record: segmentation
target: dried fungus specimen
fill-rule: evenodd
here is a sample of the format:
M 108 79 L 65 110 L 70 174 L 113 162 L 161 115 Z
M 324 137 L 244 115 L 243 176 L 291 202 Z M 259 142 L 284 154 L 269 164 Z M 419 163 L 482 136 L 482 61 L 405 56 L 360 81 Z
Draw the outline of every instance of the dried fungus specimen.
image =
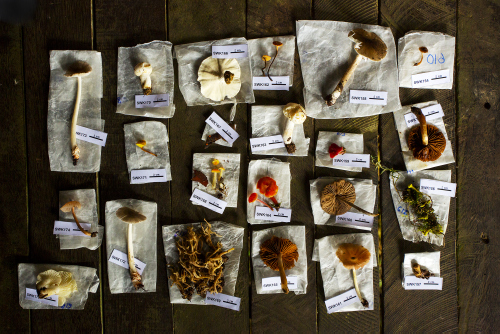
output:
M 205 143 L 205 149 L 207 148 L 214 143 L 219 140 L 222 139 L 222 140 L 228 142 L 218 133 L 212 135 L 208 135 L 206 140 Z M 235 130 L 236 130 L 236 124 L 230 123 L 229 126 Z
M 345 180 L 338 180 L 325 186 L 321 194 L 321 198 L 320 203 L 323 210 L 331 215 L 340 215 L 344 214 L 352 207 L 353 207 L 364 214 L 374 217 L 379 215 L 369 212 L 353 204 L 356 199 L 355 187 L 349 182 Z
M 77 284 L 70 272 L 62 271 L 57 271 L 50 269 L 37 275 L 36 290 L 37 290 L 38 298 L 42 299 L 54 295 L 58 295 L 58 306 L 63 306 L 66 300 L 73 292 L 77 291 Z
M 273 236 L 264 242 L 263 242 L 260 248 L 260 256 L 265 265 L 271 268 L 272 270 L 280 272 L 281 283 L 281 287 L 284 293 L 288 294 L 289 290 L 285 271 L 294 267 L 299 255 L 297 245 L 288 239 Z
M 201 173 L 203 172 L 197 170 L 193 170 L 193 178 L 190 180 L 197 182 L 198 182 L 204 186 L 208 186 L 208 180 L 204 173 Z
M 93 232 L 88 231 L 84 229 L 83 228 L 80 224 L 77 218 L 75 213 L 75 209 L 81 209 L 81 204 L 77 201 L 72 201 L 65 203 L 60 209 L 61 211 L 66 213 L 71 212 L 76 223 L 80 231 L 84 234 L 91 237 L 96 237 L 98 233 L 97 231 Z
M 414 274 L 417 278 L 425 279 L 429 279 L 432 275 L 433 276 L 435 275 L 432 273 L 427 269 L 420 266 L 416 261 L 412 261 L 412 270 Z
M 433 161 L 437 160 L 445 150 L 446 146 L 446 139 L 441 131 L 437 127 L 427 124 L 426 119 L 420 108 L 411 107 L 412 112 L 416 115 L 420 124 L 411 128 L 408 138 L 408 147 L 413 153 L 413 157 L 424 162 Z
M 368 307 L 369 305 L 368 301 L 361 295 L 357 281 L 356 270 L 361 269 L 370 262 L 371 258 L 371 253 L 364 247 L 360 245 L 349 243 L 344 243 L 339 246 L 336 253 L 337 256 L 342 263 L 345 268 L 352 271 L 353 275 L 354 286 L 359 299 L 364 307 Z
M 420 54 L 421 56 L 419 61 L 418 62 L 414 64 L 414 66 L 418 66 L 422 63 L 424 54 L 427 53 L 428 53 L 428 49 L 425 47 L 421 47 L 419 48 Z
M 337 145 L 338 144 L 332 143 L 329 148 L 329 155 L 332 159 L 338 155 L 342 155 L 346 153 L 346 152 L 345 148 Z
M 137 146 L 143 151 L 156 157 L 157 157 L 157 154 L 154 153 L 144 148 L 144 146 L 148 143 L 144 140 L 140 140 L 136 142 L 136 146 Z

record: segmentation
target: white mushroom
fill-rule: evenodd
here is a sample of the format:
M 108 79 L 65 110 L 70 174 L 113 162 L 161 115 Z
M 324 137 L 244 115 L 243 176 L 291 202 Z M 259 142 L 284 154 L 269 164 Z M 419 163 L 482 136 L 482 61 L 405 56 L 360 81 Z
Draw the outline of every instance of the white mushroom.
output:
M 240 66 L 237 60 L 233 58 L 225 59 L 220 59 L 208 57 L 201 64 L 198 73 L 198 80 L 200 83 L 202 95 L 214 101 L 223 101 L 226 97 L 231 98 L 237 95 L 241 88 L 241 71 Z
M 63 306 L 66 300 L 73 292 L 77 291 L 77 283 L 73 278 L 71 272 L 61 271 L 57 271 L 50 269 L 37 275 L 36 290 L 37 290 L 38 298 L 42 299 L 54 295 L 58 295 L 58 306 Z
M 283 109 L 283 113 L 287 120 L 285 128 L 283 133 L 283 137 L 285 145 L 292 143 L 292 139 L 294 127 L 295 124 L 302 124 L 306 120 L 307 116 L 304 109 L 300 104 L 294 103 L 288 103 Z
M 147 62 L 143 62 L 138 64 L 134 67 L 134 74 L 140 78 L 141 84 L 143 90 L 143 94 L 146 95 L 150 95 L 152 92 L 152 84 L 150 74 L 151 76 L 152 70 L 153 70 L 151 65 Z

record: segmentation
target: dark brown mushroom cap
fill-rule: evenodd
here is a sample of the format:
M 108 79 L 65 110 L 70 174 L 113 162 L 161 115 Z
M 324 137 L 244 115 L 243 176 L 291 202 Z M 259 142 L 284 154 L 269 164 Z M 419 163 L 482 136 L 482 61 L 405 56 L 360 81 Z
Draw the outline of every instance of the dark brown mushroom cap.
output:
M 427 47 L 423 46 L 419 48 L 419 51 L 422 53 L 428 53 L 428 51 Z
M 116 216 L 120 219 L 126 223 L 132 224 L 139 223 L 144 221 L 148 218 L 135 210 L 127 207 L 120 207 L 116 212 Z
M 356 270 L 362 268 L 370 262 L 371 258 L 371 254 L 369 250 L 362 246 L 357 244 L 348 243 L 344 243 L 339 246 L 336 253 L 337 256 L 344 266 L 345 268 L 350 270 L 352 269 Z
M 323 190 L 321 194 L 321 206 L 324 211 L 331 215 L 341 215 L 347 212 L 352 206 L 348 204 L 345 201 L 352 203 L 355 203 L 356 197 L 354 186 L 349 182 L 345 180 L 337 180 L 332 183 L 327 185 Z M 341 197 L 344 201 L 338 198 Z
M 278 257 L 281 252 L 283 264 L 284 270 L 292 269 L 295 265 L 295 261 L 297 261 L 299 256 L 297 246 L 292 242 L 288 239 L 272 236 L 272 238 L 267 240 L 263 243 L 260 248 L 260 256 L 263 262 L 274 271 L 279 271 Z
M 92 67 L 88 63 L 84 61 L 79 60 L 75 62 L 69 67 L 64 75 L 67 77 L 83 77 L 88 75 L 92 71 Z
M 387 46 L 383 40 L 375 33 L 369 32 L 363 29 L 354 29 L 348 33 L 348 37 L 357 44 L 354 47 L 357 53 L 361 55 L 374 61 L 380 61 L 386 57 L 387 51 Z
M 71 201 L 66 203 L 59 209 L 63 212 L 71 212 L 72 210 L 72 208 L 79 209 L 81 209 L 81 205 L 80 202 L 76 201 Z
M 417 125 L 411 128 L 408 138 L 408 148 L 412 151 L 415 158 L 424 162 L 433 161 L 437 160 L 441 156 L 444 151 L 446 147 L 446 140 L 443 133 L 435 126 L 427 124 L 428 145 L 424 146 L 422 142 L 422 137 L 420 127 L 420 125 Z

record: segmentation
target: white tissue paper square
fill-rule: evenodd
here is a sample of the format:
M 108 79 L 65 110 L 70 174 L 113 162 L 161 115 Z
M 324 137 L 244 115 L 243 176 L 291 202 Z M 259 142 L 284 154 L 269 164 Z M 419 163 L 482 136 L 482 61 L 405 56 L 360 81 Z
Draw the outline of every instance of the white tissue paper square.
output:
M 440 277 L 440 252 L 439 251 L 435 252 L 409 253 L 405 253 L 404 261 L 402 265 L 402 282 L 403 288 L 405 283 L 405 277 L 410 276 L 415 276 L 412 269 L 412 262 L 415 262 L 432 273 L 434 277 Z
M 217 131 L 213 128 L 207 123 L 206 123 L 203 134 L 202 133 L 202 138 L 201 138 L 203 142 L 206 142 L 207 138 L 212 135 L 217 134 Z M 231 109 L 229 122 L 221 116 L 219 115 L 224 121 L 230 125 L 234 125 L 235 127 L 235 131 L 238 132 L 238 128 L 237 128 L 235 123 L 233 123 L 236 114 L 237 104 L 236 102 Z M 222 146 L 231 147 L 234 145 L 224 140 L 226 139 L 221 138 L 210 145 L 217 144 Z M 209 147 L 210 146 L 205 145 L 205 149 Z
M 339 132 L 335 132 L 319 131 L 316 148 L 316 158 L 315 165 L 319 167 L 324 167 L 355 172 L 361 172 L 363 167 L 354 167 L 334 166 L 332 157 L 330 159 L 329 148 L 332 143 L 345 148 L 345 153 L 354 154 L 364 154 L 364 147 L 363 134 L 358 134 Z

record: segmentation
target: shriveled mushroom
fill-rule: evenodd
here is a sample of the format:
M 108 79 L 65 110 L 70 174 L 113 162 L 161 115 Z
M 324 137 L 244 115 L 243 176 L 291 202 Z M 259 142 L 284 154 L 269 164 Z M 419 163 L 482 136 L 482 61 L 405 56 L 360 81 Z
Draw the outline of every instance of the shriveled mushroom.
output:
M 289 270 L 295 266 L 295 261 L 297 261 L 299 256 L 297 245 L 288 239 L 273 236 L 261 244 L 260 251 L 260 256 L 265 265 L 271 268 L 272 270 L 280 272 L 281 283 L 281 287 L 284 293 L 288 295 L 289 291 L 285 270 Z
M 157 154 L 154 153 L 150 151 L 145 149 L 144 146 L 145 146 L 147 142 L 144 140 L 140 140 L 136 142 L 136 146 L 138 146 L 141 150 L 154 156 L 157 157 Z
M 152 92 L 152 87 L 151 74 L 153 69 L 151 65 L 149 63 L 145 62 L 141 62 L 134 67 L 134 74 L 139 77 L 141 82 L 141 86 L 143 90 L 143 94 L 146 95 L 150 95 Z
M 408 147 L 413 153 L 413 157 L 424 162 L 433 161 L 437 160 L 445 150 L 446 146 L 446 139 L 441 131 L 435 126 L 427 124 L 426 119 L 420 108 L 415 107 L 411 107 L 411 111 L 416 115 L 420 124 L 411 128 L 408 138 Z
M 306 120 L 307 116 L 304 109 L 300 104 L 294 103 L 288 103 L 283 109 L 283 113 L 287 120 L 283 134 L 283 138 L 284 140 L 285 146 L 292 144 L 293 136 L 294 124 L 302 124 Z
M 323 210 L 331 215 L 340 215 L 344 214 L 352 207 L 366 215 L 374 217 L 379 215 L 371 213 L 355 205 L 356 195 L 354 186 L 349 182 L 345 180 L 337 180 L 332 183 L 325 186 L 321 194 L 321 199 L 320 203 Z
M 414 260 L 413 260 L 411 264 L 412 268 L 412 271 L 417 278 L 428 279 L 432 276 L 434 276 L 435 275 L 428 270 L 429 269 L 424 268 Z
M 80 157 L 80 150 L 76 142 L 76 129 L 80 103 L 81 95 L 82 77 L 88 76 L 92 72 L 92 67 L 87 62 L 83 61 L 76 61 L 69 67 L 64 75 L 67 77 L 77 78 L 77 92 L 73 115 L 72 117 L 71 134 L 70 138 L 73 161 L 73 165 L 76 166 Z
M 423 60 L 423 57 L 424 53 L 428 53 L 428 49 L 425 47 L 420 47 L 419 49 L 421 56 L 420 60 L 416 63 L 415 62 L 414 66 L 417 66 L 421 64 Z
M 336 253 L 337 256 L 342 263 L 345 268 L 352 271 L 353 275 L 354 286 L 359 299 L 364 307 L 368 307 L 369 305 L 368 301 L 361 295 L 357 281 L 356 270 L 360 269 L 369 263 L 371 259 L 371 254 L 368 249 L 360 245 L 349 243 L 345 243 L 338 246 Z
M 116 215 L 119 219 L 128 224 L 127 237 L 127 252 L 129 268 L 132 283 L 135 289 L 144 288 L 144 286 L 142 282 L 142 278 L 135 266 L 135 262 L 133 246 L 133 228 L 134 224 L 140 223 L 146 220 L 147 217 L 135 210 L 127 207 L 121 207 L 116 211 Z
M 80 224 L 77 218 L 75 213 L 75 209 L 81 209 L 81 204 L 77 201 L 72 201 L 65 203 L 60 209 L 61 211 L 66 213 L 71 212 L 78 227 L 81 232 L 86 235 L 92 237 L 96 237 L 98 233 L 97 231 L 93 232 L 88 231 L 84 229 L 83 228 Z
M 276 196 L 278 192 L 279 188 L 277 185 L 276 181 L 270 177 L 264 177 L 259 179 L 257 183 L 256 188 L 259 189 L 260 193 L 264 195 L 268 198 L 270 198 L 274 205 L 273 205 L 277 210 L 278 212 L 280 205 L 280 204 L 274 196 Z
M 248 201 L 249 203 L 253 203 L 253 202 L 257 201 L 264 205 L 273 211 L 273 209 L 270 205 L 263 201 L 258 198 L 258 194 L 257 193 L 253 193 L 249 196 Z
M 50 269 L 37 275 L 36 290 L 37 290 L 38 298 L 42 299 L 54 295 L 58 295 L 58 306 L 63 306 L 66 300 L 73 292 L 77 291 L 77 284 L 70 272 L 62 271 L 57 271 Z
M 328 106 L 332 106 L 341 95 L 345 86 L 359 64 L 363 59 L 367 59 L 378 62 L 385 58 L 387 51 L 387 46 L 383 40 L 377 35 L 375 33 L 369 32 L 363 29 L 355 29 L 349 32 L 348 36 L 355 44 L 354 49 L 357 53 L 355 60 L 349 67 L 341 79 L 332 93 L 326 97 L 325 101 Z
M 223 101 L 226 97 L 231 98 L 237 95 L 241 88 L 241 71 L 240 66 L 237 60 L 233 58 L 223 59 L 208 57 L 202 62 L 198 71 L 198 80 L 200 83 L 202 95 L 214 101 Z

